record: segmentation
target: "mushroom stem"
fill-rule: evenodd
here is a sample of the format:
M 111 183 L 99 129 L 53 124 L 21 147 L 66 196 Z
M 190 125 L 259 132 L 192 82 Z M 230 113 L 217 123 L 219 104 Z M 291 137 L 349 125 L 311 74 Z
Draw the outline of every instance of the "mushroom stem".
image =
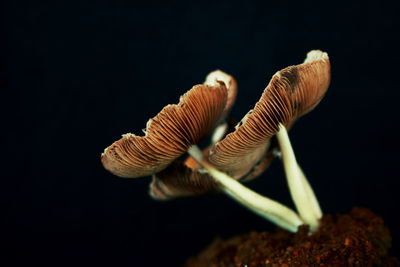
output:
M 303 221 L 310 226 L 310 231 L 313 232 L 317 230 L 319 225 L 319 219 L 323 216 L 317 199 L 310 185 L 298 164 L 292 147 L 289 138 L 286 128 L 281 124 L 279 124 L 279 131 L 276 136 L 278 140 L 282 156 L 282 159 L 290 192 L 298 212 Z
M 223 191 L 238 202 L 262 217 L 291 232 L 296 232 L 298 227 L 299 226 L 304 223 L 294 211 L 287 207 L 275 201 L 261 195 L 251 190 L 226 174 L 218 170 L 205 160 L 201 152 L 197 146 L 194 145 L 189 148 L 188 153 L 202 166 L 207 170 L 209 175 L 215 179 L 221 186 Z
M 226 133 L 228 129 L 228 123 L 224 122 L 226 123 L 221 124 L 215 128 L 214 132 L 213 133 L 211 138 L 212 144 L 214 144 L 221 140 L 224 136 Z

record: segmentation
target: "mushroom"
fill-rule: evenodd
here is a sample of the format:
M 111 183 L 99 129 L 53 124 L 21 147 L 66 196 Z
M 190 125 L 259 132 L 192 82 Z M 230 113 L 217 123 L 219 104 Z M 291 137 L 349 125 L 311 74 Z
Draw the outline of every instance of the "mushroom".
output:
M 234 101 L 236 93 L 236 87 L 231 86 L 229 91 L 223 82 L 211 82 L 209 81 L 204 84 L 194 86 L 180 98 L 180 102 L 175 105 L 168 105 L 161 110 L 156 116 L 148 121 L 144 132 L 145 136 L 139 136 L 129 133 L 123 135 L 121 139 L 115 142 L 110 146 L 105 149 L 101 156 L 101 160 L 104 167 L 115 175 L 126 178 L 133 178 L 152 175 L 161 171 L 167 167 L 188 150 L 189 146 L 198 143 L 214 127 L 216 123 L 222 120 L 224 116 L 230 109 Z M 209 75 L 223 76 L 224 80 L 228 80 L 228 75 L 218 71 Z
M 195 86 L 183 96 L 178 105 L 168 105 L 155 117 L 149 121 L 143 137 L 127 134 L 106 149 L 102 155 L 102 162 L 105 168 L 120 177 L 136 177 L 154 175 L 150 188 L 150 194 L 158 200 L 203 193 L 218 189 L 226 193 L 256 213 L 290 231 L 296 231 L 298 226 L 304 223 L 309 224 L 312 231 L 318 229 L 318 220 L 322 215 L 318 202 L 296 160 L 288 138 L 287 131 L 297 119 L 311 110 L 318 104 L 327 90 L 330 80 L 330 68 L 328 54 L 316 50 L 309 52 L 304 63 L 283 69 L 274 75 L 255 106 L 234 129 L 226 134 L 228 127 L 223 121 L 232 106 L 236 96 L 236 81 L 229 75 L 220 71 L 213 72 L 208 75 L 204 84 Z M 243 186 L 239 181 L 250 180 L 261 174 L 276 155 L 276 147 L 273 137 L 277 139 L 291 193 L 299 214 L 280 203 L 258 194 Z M 195 144 L 211 130 L 215 129 L 212 144 L 201 152 Z M 183 162 L 176 160 L 187 151 L 190 156 Z
M 330 65 L 327 53 L 317 50 L 309 52 L 303 64 L 288 67 L 275 73 L 255 107 L 242 120 L 235 131 L 229 134 L 210 149 L 208 160 L 215 168 L 228 174 L 235 178 L 250 179 L 262 171 L 268 164 L 262 164 L 254 175 L 253 167 L 262 159 L 270 161 L 271 156 L 269 152 L 271 137 L 276 136 L 281 152 L 290 192 L 301 217 L 312 229 L 316 229 L 322 213 L 314 194 L 304 175 L 298 166 L 286 130 L 291 127 L 298 118 L 312 110 L 322 99 L 330 83 Z

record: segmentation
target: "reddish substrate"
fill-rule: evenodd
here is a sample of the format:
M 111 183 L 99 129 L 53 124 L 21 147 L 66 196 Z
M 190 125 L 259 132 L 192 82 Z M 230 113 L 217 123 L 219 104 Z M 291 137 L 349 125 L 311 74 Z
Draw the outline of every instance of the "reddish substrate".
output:
M 264 232 L 259 233 L 253 232 L 223 241 L 219 239 L 215 241 L 198 256 L 190 259 L 186 262 L 185 267 L 231 267 L 279 266 L 283 267 L 296 266 L 400 266 L 399 261 L 387 254 L 391 244 L 391 239 L 389 231 L 384 225 L 382 219 L 366 209 L 355 208 L 348 214 L 335 216 L 329 215 L 324 215 L 319 231 L 309 236 L 307 226 L 301 226 L 298 232 L 293 234 L 278 228 L 276 233 L 272 234 Z

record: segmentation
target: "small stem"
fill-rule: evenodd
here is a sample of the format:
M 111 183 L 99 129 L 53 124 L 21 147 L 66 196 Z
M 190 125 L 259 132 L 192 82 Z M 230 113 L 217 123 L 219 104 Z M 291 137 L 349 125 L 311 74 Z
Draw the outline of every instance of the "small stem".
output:
M 306 178 L 304 174 L 304 173 L 299 165 L 297 165 L 299 171 L 301 175 L 302 180 L 310 202 L 313 208 L 313 210 L 317 219 L 321 219 L 322 217 L 322 211 L 320 207 L 319 203 L 313 190 L 310 184 Z
M 316 197 L 310 185 L 298 164 L 285 127 L 281 124 L 279 125 L 280 131 L 276 134 L 281 150 L 283 163 L 291 196 L 300 215 L 304 222 L 309 224 L 311 232 L 318 230 L 319 220 L 322 216 L 322 213 Z
M 222 124 L 221 124 L 215 128 L 214 132 L 213 133 L 211 138 L 212 144 L 214 144 L 221 140 L 224 136 L 226 133 L 228 128 L 228 124 L 226 122 Z
M 202 153 L 197 146 L 191 146 L 187 152 L 201 165 L 207 170 L 209 175 L 211 176 L 221 185 L 224 192 L 243 205 L 257 214 L 292 232 L 296 232 L 298 227 L 304 223 L 295 212 L 289 208 L 275 201 L 261 195 L 251 190 L 226 174 L 216 169 L 204 159 Z

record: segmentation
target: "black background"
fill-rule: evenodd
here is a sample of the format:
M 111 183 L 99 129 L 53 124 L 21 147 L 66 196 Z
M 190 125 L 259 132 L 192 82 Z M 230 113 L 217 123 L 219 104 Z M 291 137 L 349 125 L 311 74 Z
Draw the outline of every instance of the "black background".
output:
M 0 60 L 1 72 L 3 152 L 1 179 L 1 250 L 11 264 L 26 261 L 33 265 L 98 265 L 104 263 L 114 266 L 179 266 L 187 257 L 196 253 L 217 236 L 227 237 L 253 230 L 273 232 L 273 225 L 248 211 L 224 195 L 214 194 L 165 202 L 154 201 L 147 195 L 150 178 L 120 179 L 103 170 L 99 153 L 124 133 L 131 132 L 140 134 L 148 119 L 156 114 L 166 104 L 177 103 L 179 96 L 195 84 L 201 83 L 211 70 L 221 69 L 235 76 L 239 84 L 239 94 L 232 114 L 239 119 L 255 104 L 272 75 L 284 67 L 302 62 L 309 49 L 320 49 L 329 53 L 332 67 L 332 82 L 326 97 L 314 111 L 300 120 L 290 133 L 298 159 L 311 182 L 326 213 L 346 213 L 354 206 L 368 207 L 384 218 L 394 237 L 392 253 L 399 256 L 400 238 L 398 211 L 399 187 L 398 47 L 399 33 L 395 28 L 396 9 L 394 5 L 377 1 L 328 4 L 321 1 L 310 3 L 251 1 L 239 3 L 228 1 L 194 3 L 173 1 L 168 3 L 122 1 L 36 2 L 3 1 L 0 7 L 1 27 Z M 275 161 L 267 172 L 248 186 L 259 192 L 292 206 L 280 162 Z

